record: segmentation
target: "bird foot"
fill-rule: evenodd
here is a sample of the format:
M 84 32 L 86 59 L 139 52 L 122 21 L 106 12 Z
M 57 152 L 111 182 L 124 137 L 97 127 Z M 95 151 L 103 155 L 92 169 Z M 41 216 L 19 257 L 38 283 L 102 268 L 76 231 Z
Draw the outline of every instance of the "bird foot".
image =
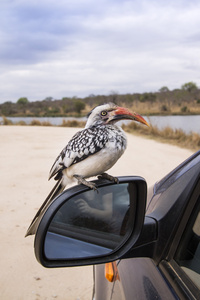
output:
M 92 189 L 98 192 L 98 190 L 95 184 L 96 183 L 86 181 L 82 176 L 78 175 L 77 176 L 76 174 L 72 176 L 78 180 L 78 184 L 82 184 L 90 188 L 91 189 Z
M 118 184 L 119 182 L 118 178 L 117 177 L 113 177 L 113 176 L 106 173 L 102 173 L 102 174 L 98 176 L 98 179 L 102 179 L 103 178 Z

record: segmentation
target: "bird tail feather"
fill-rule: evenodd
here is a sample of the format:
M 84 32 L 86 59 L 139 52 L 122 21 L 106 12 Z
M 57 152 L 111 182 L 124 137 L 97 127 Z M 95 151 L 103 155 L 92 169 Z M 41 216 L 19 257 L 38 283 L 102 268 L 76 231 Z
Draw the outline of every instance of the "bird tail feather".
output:
M 32 235 L 36 233 L 37 228 L 44 213 L 46 209 L 56 196 L 58 195 L 64 190 L 65 186 L 64 184 L 63 186 L 63 178 L 60 178 L 55 185 L 37 212 L 32 221 L 26 233 L 25 237 L 29 236 L 27 235 Z

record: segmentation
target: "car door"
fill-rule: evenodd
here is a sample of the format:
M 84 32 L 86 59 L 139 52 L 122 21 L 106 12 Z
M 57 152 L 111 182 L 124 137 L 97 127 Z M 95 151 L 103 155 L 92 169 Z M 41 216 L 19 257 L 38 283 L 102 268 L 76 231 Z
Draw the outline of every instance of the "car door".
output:
M 200 299 L 200 183 L 199 183 L 196 190 L 196 196 L 195 191 L 190 202 L 188 205 L 188 210 L 192 210 L 190 217 L 185 219 L 183 218 L 178 231 L 171 248 L 168 256 L 166 260 L 160 263 L 160 267 L 164 275 L 178 296 L 182 299 Z M 196 200 L 194 198 L 198 199 L 192 208 L 192 200 Z M 176 239 L 178 238 L 179 242 L 177 244 Z
M 155 264 L 150 258 L 134 258 L 130 259 L 124 259 L 116 262 L 118 275 L 113 281 L 114 282 L 109 282 L 105 277 L 105 265 L 96 266 L 95 277 L 95 300 L 105 299 L 106 300 L 139 300 L 143 299 L 154 300 L 154 299 L 161 300 L 172 300 L 176 299 L 172 291 L 169 287 L 166 281 L 163 277 L 159 269 Z

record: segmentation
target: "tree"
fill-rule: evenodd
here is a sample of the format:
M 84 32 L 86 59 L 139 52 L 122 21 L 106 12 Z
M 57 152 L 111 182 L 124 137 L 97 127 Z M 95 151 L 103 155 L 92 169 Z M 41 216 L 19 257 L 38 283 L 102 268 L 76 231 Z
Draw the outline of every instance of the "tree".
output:
M 85 107 L 85 103 L 84 102 L 80 100 L 76 100 L 74 103 L 75 110 L 79 115 L 81 112 Z
M 112 102 L 116 104 L 118 104 L 118 92 L 116 91 L 111 91 L 109 97 L 111 102 Z
M 0 114 L 7 116 L 14 114 L 17 112 L 15 105 L 15 104 L 10 101 L 8 101 L 0 105 Z
M 163 86 L 163 87 L 159 89 L 159 92 L 162 92 L 160 93 L 165 92 L 169 92 L 169 90 L 167 86 Z
M 53 97 L 49 96 L 45 98 L 44 101 L 52 101 L 53 99 Z
M 192 82 L 188 82 L 188 83 L 183 84 L 181 88 L 183 88 L 181 89 L 187 91 L 191 92 L 197 90 L 198 88 L 196 84 L 197 83 Z
M 21 110 L 24 114 L 26 111 L 26 107 L 29 102 L 27 98 L 26 97 L 22 97 L 18 99 L 17 104 L 18 107 L 21 113 Z
M 18 99 L 17 104 L 24 106 L 25 105 L 30 102 L 28 100 L 26 97 L 22 97 Z

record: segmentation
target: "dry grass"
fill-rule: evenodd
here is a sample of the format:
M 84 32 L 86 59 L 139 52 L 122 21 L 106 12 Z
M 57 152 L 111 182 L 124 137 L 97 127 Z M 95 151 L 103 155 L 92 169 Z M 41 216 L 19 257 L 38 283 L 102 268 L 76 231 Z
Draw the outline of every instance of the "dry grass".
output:
M 4 125 L 13 125 L 13 122 L 5 117 L 6 116 L 2 116 L 2 120 L 3 119 L 1 124 Z
M 41 123 L 43 127 L 44 126 L 53 126 L 50 122 L 46 121 L 45 121 Z
M 67 121 L 63 119 L 62 124 L 59 126 L 64 127 L 83 127 L 85 126 L 85 122 L 83 121 L 71 120 L 67 120 Z
M 83 127 L 85 126 L 85 122 L 83 121 L 71 120 L 67 120 L 67 121 L 63 119 L 62 124 L 59 126 L 64 127 Z M 30 122 L 30 124 L 29 126 L 53 126 L 50 122 L 46 121 L 42 122 L 40 120 L 34 119 Z M 3 118 L 2 125 L 26 125 L 28 126 L 24 121 L 20 121 L 15 124 L 13 124 L 13 122 L 5 117 L 6 116 L 1 117 Z
M 189 134 L 184 133 L 183 131 L 179 129 L 173 130 L 172 128 L 168 127 L 167 127 L 161 130 L 156 127 L 157 126 L 152 126 L 148 127 L 140 125 L 134 122 L 133 122 L 128 125 L 123 125 L 123 129 L 127 132 L 131 133 L 136 134 L 144 135 L 150 138 L 152 138 L 162 142 L 173 144 L 182 147 L 194 150 L 199 150 L 200 146 L 200 135 L 194 132 L 193 132 Z
M 22 121 L 17 122 L 17 124 L 15 125 L 22 126 L 26 126 L 27 125 L 26 122 L 21 120 Z
M 39 120 L 33 119 L 30 124 L 30 126 L 41 126 L 42 124 Z
M 30 124 L 30 126 L 52 126 L 52 124 L 51 123 L 47 121 L 41 122 L 39 120 L 33 119 Z

